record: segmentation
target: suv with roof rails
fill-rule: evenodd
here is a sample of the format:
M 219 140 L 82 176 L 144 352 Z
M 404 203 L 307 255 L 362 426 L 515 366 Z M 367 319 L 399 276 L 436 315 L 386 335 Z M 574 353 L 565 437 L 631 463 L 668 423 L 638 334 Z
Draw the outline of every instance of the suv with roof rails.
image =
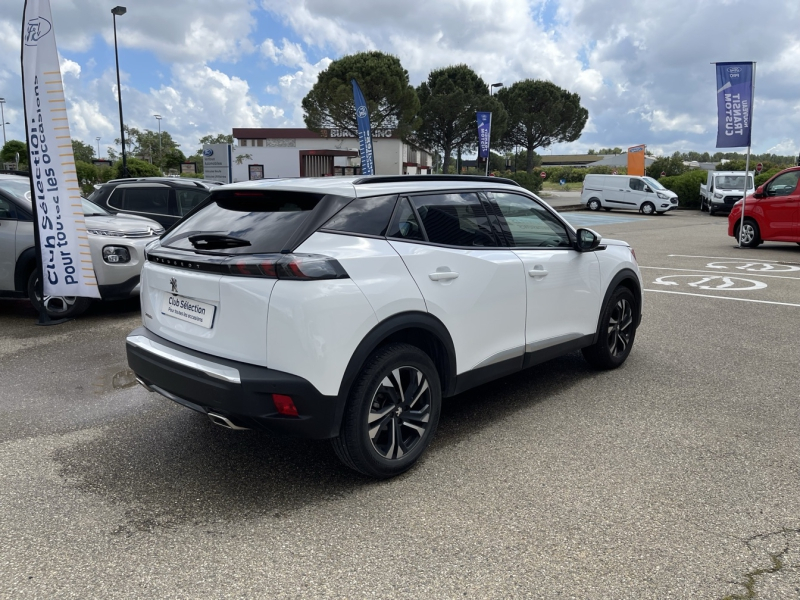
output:
M 170 227 L 207 198 L 213 186 L 204 183 L 195 179 L 185 179 L 162 177 L 139 177 L 141 178 L 116 179 L 100 185 L 92 192 L 88 199 L 114 214 L 120 213 L 143 216 L 157 221 L 166 228 Z
M 429 444 L 438 424 L 442 399 L 577 349 L 596 368 L 611 369 L 620 366 L 629 355 L 642 314 L 642 281 L 633 250 L 625 242 L 603 239 L 591 229 L 575 229 L 535 195 L 502 177 L 430 176 L 323 178 L 245 182 L 214 189 L 208 201 L 147 249 L 141 292 L 143 324 L 126 338 L 128 363 L 144 387 L 207 416 L 215 423 L 231 429 L 255 429 L 332 440 L 335 452 L 346 465 L 374 478 L 392 477 L 410 468 Z

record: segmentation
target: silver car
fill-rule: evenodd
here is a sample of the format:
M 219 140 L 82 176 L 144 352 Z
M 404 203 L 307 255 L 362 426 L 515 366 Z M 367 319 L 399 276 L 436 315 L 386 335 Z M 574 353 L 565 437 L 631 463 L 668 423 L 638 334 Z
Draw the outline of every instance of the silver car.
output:
M 44 304 L 50 316 L 57 318 L 75 317 L 85 311 L 91 303 L 91 299 L 78 297 L 39 297 L 35 290 L 38 277 L 36 265 L 32 211 L 30 196 L 30 182 L 28 178 L 12 175 L 0 175 L 0 297 L 29 297 L 37 310 Z M 149 218 L 129 215 L 116 215 L 87 200 L 82 199 L 93 264 L 102 300 L 122 299 L 138 294 L 141 268 L 144 262 L 144 247 L 164 232 L 164 227 Z

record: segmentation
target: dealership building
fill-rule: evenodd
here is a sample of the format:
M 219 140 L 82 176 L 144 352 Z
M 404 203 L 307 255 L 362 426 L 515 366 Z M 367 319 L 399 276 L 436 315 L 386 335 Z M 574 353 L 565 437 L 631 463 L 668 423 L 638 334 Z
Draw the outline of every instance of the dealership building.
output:
M 349 131 L 335 128 L 322 130 L 318 133 L 305 128 L 233 128 L 233 136 L 236 141 L 231 157 L 231 174 L 234 182 L 273 177 L 300 177 L 354 175 L 361 174 L 358 138 Z M 431 174 L 434 162 L 430 153 L 402 140 L 394 129 L 372 129 L 372 136 L 376 175 Z

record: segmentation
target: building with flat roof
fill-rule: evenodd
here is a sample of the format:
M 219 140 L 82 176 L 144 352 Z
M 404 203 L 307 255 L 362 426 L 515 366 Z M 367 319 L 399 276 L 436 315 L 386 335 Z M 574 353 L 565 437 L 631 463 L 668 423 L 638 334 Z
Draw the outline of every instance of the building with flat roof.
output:
M 232 176 L 234 182 L 263 178 L 353 175 L 361 174 L 358 138 L 347 130 L 334 128 L 324 129 L 318 133 L 306 128 L 234 128 L 232 133 L 238 145 L 233 152 Z M 372 129 L 376 175 L 430 174 L 433 167 L 433 159 L 430 153 L 402 140 L 394 129 Z

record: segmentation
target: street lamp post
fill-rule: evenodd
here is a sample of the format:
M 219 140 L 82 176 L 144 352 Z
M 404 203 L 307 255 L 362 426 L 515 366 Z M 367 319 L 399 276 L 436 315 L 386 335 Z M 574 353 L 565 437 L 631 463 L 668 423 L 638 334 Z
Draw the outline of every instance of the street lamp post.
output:
M 501 82 L 497 83 L 494 83 L 489 86 L 490 90 L 490 95 L 493 95 L 493 92 L 494 88 L 499 88 L 504 86 L 505 85 Z
M 101 137 L 96 137 L 97 147 L 97 155 L 98 161 L 101 157 L 100 156 L 100 143 Z
M 6 141 L 6 134 L 5 125 L 6 123 L 4 117 L 4 109 L 5 99 L 0 97 L 0 119 L 2 120 L 3 138 L 3 144 L 5 147 Z
M 111 9 L 113 17 L 114 40 L 116 67 L 117 87 L 119 111 L 122 154 L 122 177 L 127 179 L 128 175 L 125 144 L 121 90 L 119 66 L 117 42 L 116 21 L 116 16 L 123 16 L 127 11 L 126 7 L 121 6 L 117 6 Z
M 162 154 L 161 131 L 161 124 L 162 116 L 157 114 L 154 115 L 158 122 L 159 138 L 159 159 L 158 163 L 163 175 L 162 159 Z

